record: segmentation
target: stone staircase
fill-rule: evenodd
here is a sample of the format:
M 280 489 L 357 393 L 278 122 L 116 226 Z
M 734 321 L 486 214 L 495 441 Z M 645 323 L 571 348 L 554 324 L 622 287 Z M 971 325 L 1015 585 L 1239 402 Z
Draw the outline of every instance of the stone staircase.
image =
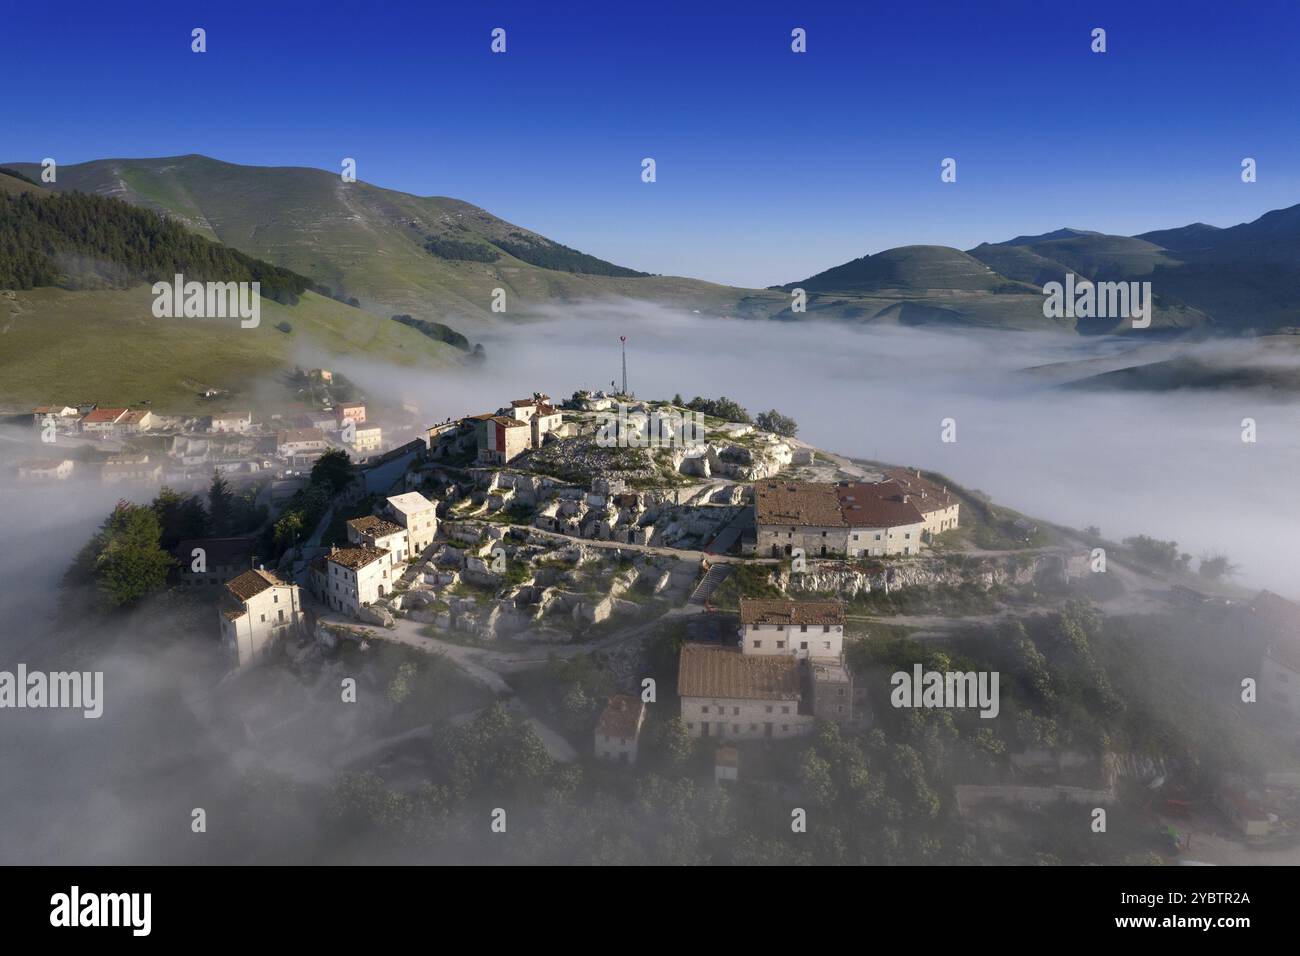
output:
M 723 563 L 711 565 L 696 586 L 689 599 L 689 603 L 702 605 L 707 604 L 710 598 L 718 586 L 730 576 L 733 570 L 732 565 Z

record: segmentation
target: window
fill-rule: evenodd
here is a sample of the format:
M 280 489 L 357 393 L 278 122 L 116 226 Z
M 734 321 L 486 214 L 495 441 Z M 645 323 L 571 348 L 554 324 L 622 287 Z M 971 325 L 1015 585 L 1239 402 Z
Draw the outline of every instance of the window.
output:
M 823 625 L 823 633 L 829 633 L 830 629 L 830 625 Z
M 751 732 L 756 732 L 758 729 L 758 725 L 755 723 L 751 723 L 749 728 Z
M 733 724 L 733 733 L 739 734 L 740 730 L 740 724 Z
M 773 706 L 769 705 L 767 705 L 765 709 L 767 714 L 771 714 L 774 710 Z
M 809 627 L 805 624 L 800 626 L 800 629 L 801 633 L 806 633 Z
M 701 708 L 701 713 L 705 714 L 709 713 L 709 706 L 704 704 Z
M 733 707 L 733 715 L 739 715 L 739 707 Z
M 831 648 L 831 642 L 829 641 L 824 641 L 823 643 L 825 651 L 826 650 L 830 650 Z
M 837 694 L 840 698 L 845 696 L 845 689 L 841 687 L 837 689 Z
M 783 706 L 782 709 L 782 713 L 785 714 L 789 714 L 791 709 L 787 706 Z
M 754 640 L 751 645 L 756 649 L 761 648 L 762 642 L 758 640 Z
M 783 631 L 783 625 L 778 625 L 777 624 L 776 629 L 779 633 Z
M 804 641 L 800 643 L 800 650 L 808 650 L 808 642 Z
M 786 641 L 777 641 L 776 643 L 777 649 L 784 649 L 786 645 Z

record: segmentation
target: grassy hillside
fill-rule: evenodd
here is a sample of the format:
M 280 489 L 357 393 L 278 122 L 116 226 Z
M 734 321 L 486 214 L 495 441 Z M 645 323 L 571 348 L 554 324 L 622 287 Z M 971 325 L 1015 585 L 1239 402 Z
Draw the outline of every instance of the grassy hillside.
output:
M 43 192 L 42 188 L 36 183 L 17 171 L 12 169 L 0 168 L 0 196 L 6 195 L 39 194 Z
M 869 294 L 889 291 L 915 294 L 932 290 L 993 292 L 1011 285 L 1006 278 L 973 257 L 959 250 L 941 246 L 906 246 L 855 259 L 787 287 L 800 286 L 811 292 Z
M 645 275 L 561 244 L 455 198 L 414 196 L 361 182 L 344 183 L 334 171 L 292 167 L 250 167 L 192 155 L 159 159 L 103 160 L 60 168 L 56 190 L 77 190 L 116 197 L 165 213 L 198 234 L 302 275 L 378 315 L 402 314 L 472 332 L 475 324 L 528 319 L 543 308 L 618 297 L 659 303 L 710 315 L 797 320 L 809 319 L 1074 330 L 1073 323 L 1048 321 L 1041 314 L 1041 287 L 1069 272 L 1095 280 L 1151 281 L 1156 301 L 1154 327 L 1185 329 L 1211 324 L 1219 330 L 1270 329 L 1297 324 L 1300 304 L 1300 207 L 1272 212 L 1253 222 L 1221 230 L 1200 224 L 1129 237 L 1066 229 L 979 246 L 968 252 L 941 246 L 907 246 L 861 257 L 792 284 L 766 289 L 740 289 L 684 278 Z M 789 291 L 798 286 L 809 292 L 807 313 L 792 313 Z M 493 289 L 505 289 L 507 313 L 492 313 Z M 36 163 L 6 164 L 33 179 L 40 174 Z
M 691 279 L 645 276 L 566 247 L 500 219 L 469 203 L 445 197 L 419 197 L 358 182 L 345 184 L 337 173 L 307 168 L 242 166 L 193 155 L 161 159 L 105 160 L 60 167 L 57 188 L 109 195 L 168 214 L 202 235 L 307 276 L 380 315 L 407 314 L 461 328 L 470 320 L 488 321 L 525 315 L 538 306 L 617 296 L 661 302 L 710 313 L 735 315 L 737 302 L 749 295 L 761 304 L 759 312 L 778 312 L 790 299 L 782 294 L 739 290 Z M 494 288 L 506 289 L 508 311 L 504 316 L 490 312 Z M 35 164 L 12 163 L 8 165 L 28 175 L 40 170 Z
M 204 386 L 230 389 L 234 404 L 252 404 L 256 387 L 276 382 L 286 368 L 327 355 L 359 354 L 408 366 L 447 367 L 464 354 L 407 326 L 344 305 L 308 291 L 294 307 L 262 299 L 260 327 L 241 329 L 237 320 L 159 319 L 152 317 L 152 296 L 147 285 L 124 290 L 72 291 L 50 288 L 0 293 L 0 404 L 13 409 L 51 401 L 129 405 L 149 400 L 161 413 L 212 410 L 197 394 Z M 290 323 L 290 333 L 276 329 L 280 322 Z

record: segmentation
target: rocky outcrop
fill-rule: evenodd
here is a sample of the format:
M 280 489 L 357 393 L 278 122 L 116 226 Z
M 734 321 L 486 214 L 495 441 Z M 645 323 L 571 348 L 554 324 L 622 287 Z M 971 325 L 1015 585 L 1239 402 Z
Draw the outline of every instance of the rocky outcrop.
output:
M 358 613 L 358 619 L 365 623 L 378 625 L 387 628 L 391 628 L 395 626 L 394 618 L 388 610 L 378 605 L 360 607 Z
M 792 593 L 833 594 L 846 599 L 879 590 L 890 591 L 906 588 L 939 586 L 954 587 L 972 583 L 986 589 L 998 586 L 1024 585 L 1048 577 L 1060 578 L 1062 563 L 1061 555 L 1053 553 L 986 557 L 967 556 L 952 558 L 932 554 L 885 564 L 809 560 L 807 572 L 792 574 L 784 570 L 775 573 L 774 583 Z

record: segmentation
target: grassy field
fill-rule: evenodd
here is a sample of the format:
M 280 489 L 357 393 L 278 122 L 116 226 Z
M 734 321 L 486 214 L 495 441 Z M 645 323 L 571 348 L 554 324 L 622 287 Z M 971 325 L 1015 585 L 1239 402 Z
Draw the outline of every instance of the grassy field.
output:
M 406 326 L 309 292 L 292 308 L 262 299 L 260 327 L 243 329 L 236 320 L 153 318 L 152 295 L 145 284 L 126 290 L 71 292 L 49 288 L 0 294 L 0 405 L 16 411 L 41 403 L 94 401 L 104 405 L 136 405 L 147 400 L 163 414 L 212 410 L 198 395 L 204 386 L 228 389 L 235 404 L 249 405 L 255 389 L 282 370 L 321 355 L 357 354 L 406 366 L 449 367 L 461 353 Z M 276 328 L 282 321 L 293 327 L 287 334 Z

